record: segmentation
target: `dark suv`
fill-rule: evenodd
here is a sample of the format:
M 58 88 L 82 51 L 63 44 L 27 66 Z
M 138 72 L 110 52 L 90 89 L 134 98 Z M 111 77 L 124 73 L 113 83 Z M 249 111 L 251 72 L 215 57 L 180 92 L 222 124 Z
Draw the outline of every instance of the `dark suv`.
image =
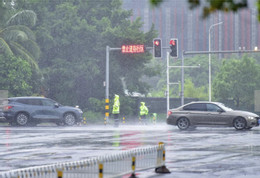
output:
M 82 120 L 82 114 L 83 114 L 82 110 L 76 107 L 63 106 L 55 101 L 48 98 L 42 97 L 14 97 L 12 98 L 8 98 L 8 105 L 4 106 L 4 111 L 3 109 L 5 120 L 11 124 L 9 125 L 27 126 L 27 125 L 31 126 L 35 126 L 40 123 L 45 122 L 52 122 L 58 125 L 66 125 L 71 126 L 81 122 Z

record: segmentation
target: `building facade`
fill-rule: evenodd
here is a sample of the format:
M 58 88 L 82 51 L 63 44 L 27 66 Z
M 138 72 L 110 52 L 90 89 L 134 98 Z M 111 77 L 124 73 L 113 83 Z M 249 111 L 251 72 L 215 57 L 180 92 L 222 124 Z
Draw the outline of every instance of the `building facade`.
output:
M 155 8 L 151 7 L 148 0 L 123 0 L 123 7 L 128 10 L 132 9 L 133 13 L 131 20 L 134 20 L 140 16 L 144 24 L 142 31 L 147 32 L 151 27 L 153 23 L 158 33 L 158 37 L 161 38 L 164 47 L 169 47 L 170 38 L 178 38 L 179 54 L 184 50 L 187 51 L 209 51 L 209 30 L 212 25 L 222 21 L 223 23 L 212 28 L 210 36 L 211 38 L 211 51 L 226 50 L 237 50 L 241 49 L 252 50 L 257 46 L 260 47 L 260 24 L 257 18 L 257 9 L 255 0 L 248 2 L 248 8 L 242 9 L 237 12 L 231 12 L 227 13 L 221 12 L 217 12 L 202 20 L 202 11 L 201 7 L 193 10 L 189 10 L 189 5 L 186 0 L 165 0 L 160 6 Z

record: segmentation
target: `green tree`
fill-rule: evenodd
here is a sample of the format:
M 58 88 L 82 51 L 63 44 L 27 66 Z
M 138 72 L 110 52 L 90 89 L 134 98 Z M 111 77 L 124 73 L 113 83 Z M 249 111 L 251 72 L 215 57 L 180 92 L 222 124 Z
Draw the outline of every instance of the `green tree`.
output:
M 3 15 L 0 19 L 0 52 L 9 58 L 13 57 L 15 56 L 27 61 L 32 69 L 31 80 L 27 80 L 29 86 L 31 86 L 32 93 L 38 93 L 40 89 L 40 85 L 39 84 L 42 77 L 41 73 L 39 69 L 37 61 L 38 61 L 40 54 L 40 49 L 37 44 L 34 32 L 31 29 L 36 23 L 37 18 L 35 12 L 31 10 L 17 10 L 15 5 L 16 1 L 9 0 L 5 1 L 0 0 L 0 14 Z M 8 73 L 8 67 L 3 69 Z
M 110 1 L 104 0 L 95 1 L 91 0 L 74 0 L 68 1 L 49 0 L 36 3 L 25 3 L 19 5 L 28 9 L 32 9 L 38 14 L 38 25 L 35 27 L 36 31 L 37 41 L 40 46 L 42 53 L 39 62 L 39 66 L 43 69 L 44 75 L 46 96 L 53 98 L 65 104 L 78 105 L 83 108 L 91 108 L 92 99 L 90 102 L 88 98 L 95 98 L 103 101 L 105 93 L 103 83 L 105 80 L 105 57 L 106 46 L 115 47 L 120 47 L 124 44 L 144 44 L 147 46 L 152 46 L 152 40 L 156 35 L 153 27 L 149 32 L 145 33 L 140 30 L 142 24 L 140 19 L 131 22 L 130 17 L 133 12 L 123 10 L 121 0 L 114 0 Z M 130 92 L 135 91 L 143 93 L 148 92 L 149 86 L 141 79 L 143 75 L 152 76 L 158 72 L 156 69 L 146 65 L 150 61 L 152 57 L 148 51 L 143 54 L 123 54 L 119 51 L 110 51 L 110 94 L 116 93 L 122 95 L 124 94 L 122 83 L 120 78 L 125 78 L 127 88 Z
M 1 0 L 0 1 L 0 27 L 5 20 L 5 15 L 7 11 L 7 9 L 4 5 L 4 2 Z
M 14 96 L 31 95 L 32 93 L 31 91 L 32 87 L 30 84 L 32 73 L 32 71 L 29 63 L 19 57 L 11 56 L 0 55 L 0 89 L 3 90 L 8 90 L 10 96 Z
M 185 88 L 184 92 L 184 96 L 188 98 L 197 98 L 201 100 L 206 100 L 208 99 L 208 95 L 207 88 L 204 86 L 199 87 L 195 87 L 193 82 L 192 82 L 191 78 L 187 78 L 186 80 L 185 78 L 185 83 L 184 88 Z
M 242 60 L 235 59 L 231 59 L 223 61 L 223 64 L 216 76 L 216 77 L 213 83 L 213 87 L 214 95 L 216 99 L 221 101 L 225 101 L 230 98 L 234 103 L 234 105 L 238 108 L 252 109 L 254 101 L 254 90 L 259 89 L 260 85 L 259 83 L 260 75 L 260 65 L 256 63 L 255 59 L 247 56 L 243 56 Z
M 40 52 L 39 48 L 35 41 L 35 36 L 31 29 L 28 27 L 35 25 L 36 18 L 36 14 L 32 11 L 28 10 L 24 10 L 15 14 L 9 18 L 6 22 L 1 22 L 2 26 L 0 26 L 0 52 L 5 54 L 8 55 L 15 55 L 20 56 L 24 59 L 25 59 L 32 64 L 32 66 L 38 69 L 38 65 L 36 61 L 39 58 Z

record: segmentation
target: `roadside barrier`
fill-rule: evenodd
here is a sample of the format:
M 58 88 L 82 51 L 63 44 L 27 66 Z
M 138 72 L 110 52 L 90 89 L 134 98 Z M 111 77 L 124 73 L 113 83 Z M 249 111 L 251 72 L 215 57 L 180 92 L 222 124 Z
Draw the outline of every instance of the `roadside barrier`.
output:
M 104 124 L 105 126 L 107 124 L 109 116 L 109 99 L 105 99 L 105 103 L 106 103 L 105 107 L 105 111 Z
M 86 117 L 84 117 L 83 120 L 83 125 L 86 125 L 87 124 Z
M 155 168 L 155 173 L 170 173 L 170 171 L 166 168 L 165 163 L 165 146 L 163 142 L 161 142 L 156 146 L 150 146 L 141 148 L 137 148 L 122 152 L 117 154 L 102 156 L 85 160 L 79 161 L 60 163 L 49 165 L 20 169 L 4 172 L 0 173 L 0 178 L 82 178 L 95 178 L 99 178 L 116 177 L 125 175 L 130 174 L 132 178 L 136 177 L 135 174 L 136 171 Z
M 139 115 L 139 124 L 145 124 L 145 125 L 149 123 L 156 124 L 157 120 L 157 113 L 152 113 L 148 115 L 147 115 L 145 119 L 142 119 Z
M 156 124 L 157 118 L 157 113 L 152 113 L 152 120 L 153 124 Z

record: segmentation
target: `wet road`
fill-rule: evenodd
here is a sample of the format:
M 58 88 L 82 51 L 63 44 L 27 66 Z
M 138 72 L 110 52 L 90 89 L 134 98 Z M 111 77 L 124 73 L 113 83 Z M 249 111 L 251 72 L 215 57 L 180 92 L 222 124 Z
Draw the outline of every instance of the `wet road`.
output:
M 165 175 L 154 174 L 154 170 L 149 170 L 138 172 L 138 177 L 238 177 L 259 177 L 260 173 L 260 128 L 256 127 L 249 131 L 237 131 L 233 128 L 213 128 L 199 127 L 195 130 L 189 131 L 179 131 L 176 127 L 167 125 L 163 123 L 154 125 L 122 125 L 118 128 L 109 125 L 89 126 L 91 125 L 72 127 L 43 126 L 31 127 L 16 127 L 0 126 L 0 171 L 8 170 L 39 165 L 68 161 L 76 161 L 102 155 L 115 153 L 123 150 L 150 145 L 156 145 L 160 142 L 164 142 L 166 146 L 166 166 L 173 173 Z

